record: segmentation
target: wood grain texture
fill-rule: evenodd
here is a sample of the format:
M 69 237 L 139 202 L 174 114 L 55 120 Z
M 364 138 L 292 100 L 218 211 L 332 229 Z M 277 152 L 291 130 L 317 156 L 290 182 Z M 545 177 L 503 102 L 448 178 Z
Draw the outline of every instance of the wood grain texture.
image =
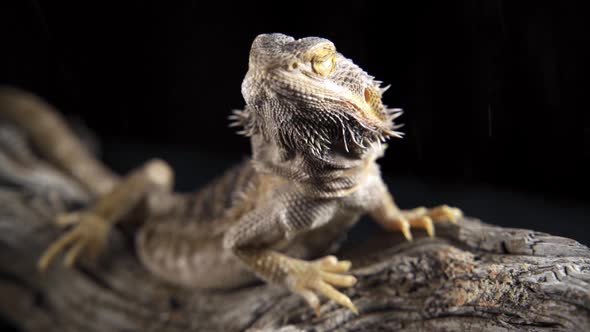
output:
M 60 232 L 49 223 L 57 212 L 86 204 L 89 197 L 71 179 L 38 158 L 23 144 L 13 144 L 21 138 L 11 129 L 0 125 L 0 301 L 0 314 L 25 331 L 380 331 L 590 331 L 590 249 L 573 240 L 528 230 L 501 228 L 468 217 L 456 225 L 440 225 L 436 239 L 419 238 L 405 243 L 398 235 L 384 234 L 342 252 L 339 257 L 353 260 L 353 274 L 360 280 L 356 286 L 344 291 L 361 311 L 358 316 L 330 302 L 323 304 L 321 317 L 316 317 L 300 298 L 283 289 L 271 287 L 261 283 L 230 291 L 212 292 L 181 289 L 160 281 L 142 267 L 135 256 L 132 242 L 120 229 L 112 234 L 108 249 L 97 264 L 85 264 L 72 270 L 56 265 L 44 274 L 37 273 L 35 266 L 41 252 Z

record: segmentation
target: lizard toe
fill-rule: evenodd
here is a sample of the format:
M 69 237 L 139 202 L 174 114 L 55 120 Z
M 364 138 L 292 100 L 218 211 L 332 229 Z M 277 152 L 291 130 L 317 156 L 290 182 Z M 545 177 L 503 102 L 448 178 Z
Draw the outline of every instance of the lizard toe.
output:
M 290 261 L 292 268 L 290 274 L 292 285 L 291 289 L 296 293 L 303 297 L 316 313 L 319 314 L 320 303 L 317 295 L 321 294 L 327 298 L 332 300 L 358 314 L 358 311 L 348 296 L 337 290 L 335 287 L 350 287 L 356 284 L 357 280 L 353 275 L 340 274 L 350 269 L 351 265 L 350 261 L 339 261 L 335 256 L 327 256 L 317 260 L 309 262 L 297 260 Z
M 91 212 L 74 212 L 60 215 L 56 218 L 55 223 L 60 227 L 73 226 L 60 237 L 52 243 L 42 254 L 38 261 L 37 266 L 38 270 L 42 272 L 46 271 L 51 264 L 61 252 L 65 253 L 63 264 L 68 267 L 72 267 L 82 254 L 86 254 L 90 259 L 95 259 L 102 250 L 111 226 L 102 217 L 98 216 Z

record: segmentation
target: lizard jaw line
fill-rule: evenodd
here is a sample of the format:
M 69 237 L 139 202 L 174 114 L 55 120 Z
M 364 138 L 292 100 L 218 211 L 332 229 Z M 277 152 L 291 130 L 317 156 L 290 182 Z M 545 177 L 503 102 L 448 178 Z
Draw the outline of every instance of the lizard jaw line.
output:
M 290 87 L 297 92 L 304 94 L 306 90 L 312 90 L 316 91 L 314 94 L 322 96 L 324 99 L 350 105 L 355 111 L 353 115 L 357 121 L 363 122 L 360 124 L 366 128 L 372 127 L 379 128 L 383 127 L 383 123 L 387 120 L 386 117 L 382 116 L 372 107 L 367 102 L 363 97 L 357 96 L 349 90 L 336 84 L 329 80 L 325 79 L 319 79 L 315 77 L 310 73 L 306 72 L 301 72 L 297 74 L 285 71 L 277 75 L 272 75 L 275 77 L 286 82 L 298 82 L 305 81 L 304 88 L 300 88 L 297 86 Z

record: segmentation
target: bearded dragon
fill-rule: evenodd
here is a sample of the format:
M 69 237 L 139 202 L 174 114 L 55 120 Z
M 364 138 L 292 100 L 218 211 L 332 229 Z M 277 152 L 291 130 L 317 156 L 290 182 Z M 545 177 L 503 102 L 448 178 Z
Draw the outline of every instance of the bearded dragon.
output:
M 88 152 L 57 112 L 39 98 L 22 92 L 4 88 L 0 94 L 1 115 L 24 129 L 42 153 L 65 172 L 77 179 L 94 197 L 92 204 L 85 209 L 67 212 L 56 217 L 56 224 L 69 227 L 40 257 L 37 268 L 44 270 L 64 251 L 64 264 L 71 266 L 82 256 L 97 257 L 114 224 L 132 220 L 141 222 L 136 233 L 136 248 L 139 259 L 148 270 L 171 283 L 192 288 L 211 289 L 227 289 L 250 283 L 258 277 L 272 284 L 280 285 L 301 296 L 319 316 L 321 294 L 358 314 L 351 299 L 335 287 L 353 287 L 357 280 L 350 273 L 351 263 L 331 255 L 347 231 L 366 213 L 387 230 L 401 231 L 408 240 L 412 239 L 410 227 L 425 229 L 430 236 L 434 235 L 434 221 L 455 221 L 463 215 L 459 209 L 445 206 L 399 210 L 381 177 L 377 159 L 384 154 L 386 138 L 402 136 L 394 122 L 402 113 L 400 109 L 388 108 L 382 103 L 382 94 L 387 88 L 337 51 L 333 43 L 326 39 L 315 37 L 297 39 L 278 33 L 258 35 L 252 44 L 247 72 L 241 88 L 246 107 L 230 116 L 251 141 L 252 155 L 250 159 L 236 166 L 198 192 L 189 194 L 172 193 L 173 171 L 163 160 L 151 160 L 124 177 L 117 176 Z

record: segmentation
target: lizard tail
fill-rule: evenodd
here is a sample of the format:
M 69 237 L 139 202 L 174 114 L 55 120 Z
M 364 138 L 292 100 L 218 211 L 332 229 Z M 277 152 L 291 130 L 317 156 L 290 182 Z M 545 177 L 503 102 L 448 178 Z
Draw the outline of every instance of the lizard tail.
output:
M 66 122 L 57 110 L 39 97 L 27 92 L 14 88 L 0 86 L 0 120 L 11 122 L 22 129 L 40 153 L 50 161 L 72 176 L 91 192 L 96 195 L 108 194 L 120 178 L 98 160 L 87 150 L 68 126 Z

